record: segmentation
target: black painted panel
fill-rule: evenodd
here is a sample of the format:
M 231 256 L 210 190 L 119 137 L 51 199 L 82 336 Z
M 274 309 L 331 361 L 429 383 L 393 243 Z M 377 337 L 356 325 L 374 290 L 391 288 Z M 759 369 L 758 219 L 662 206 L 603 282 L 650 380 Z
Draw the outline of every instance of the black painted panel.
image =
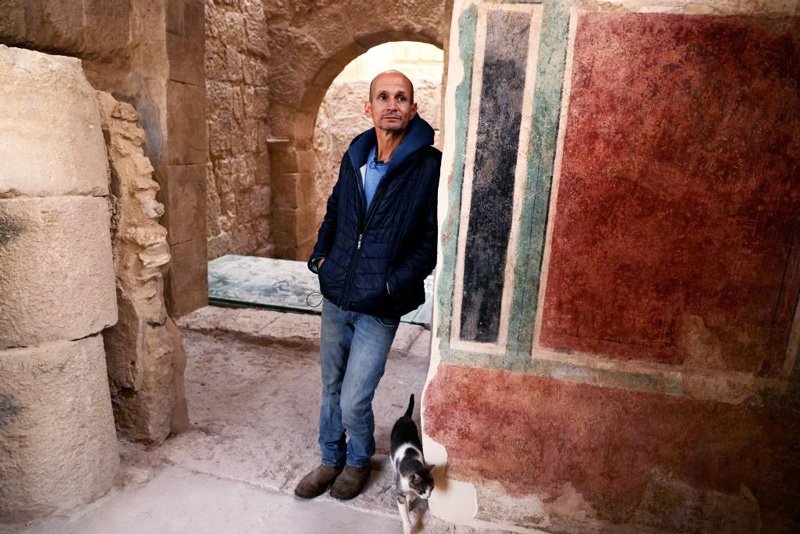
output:
M 466 239 L 464 279 L 462 301 L 460 338 L 467 341 L 496 342 L 498 337 L 507 247 L 511 228 L 514 182 L 520 127 L 530 24 L 530 13 L 497 10 L 487 14 L 487 30 L 470 212 Z

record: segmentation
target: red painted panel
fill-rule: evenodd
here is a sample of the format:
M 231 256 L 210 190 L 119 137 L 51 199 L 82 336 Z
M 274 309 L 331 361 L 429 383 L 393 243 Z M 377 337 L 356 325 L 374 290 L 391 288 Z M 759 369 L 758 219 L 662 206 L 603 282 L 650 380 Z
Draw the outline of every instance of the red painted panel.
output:
M 625 522 L 640 502 L 656 468 L 699 490 L 737 494 L 742 484 L 750 489 L 758 502 L 765 532 L 793 531 L 788 525 L 800 526 L 800 450 L 796 443 L 800 432 L 798 399 L 765 400 L 760 406 L 733 405 L 557 381 L 532 375 L 441 364 L 425 395 L 425 433 L 446 447 L 448 455 L 448 476 L 480 485 L 489 480 L 498 483 L 512 496 L 535 494 L 546 500 L 568 482 L 597 510 L 601 518 Z
M 620 359 L 635 359 L 739 370 L 774 375 L 782 368 L 800 282 L 800 18 L 763 23 L 753 18 L 595 13 L 582 15 L 577 30 L 571 93 L 540 340 L 542 345 L 564 351 L 582 351 Z

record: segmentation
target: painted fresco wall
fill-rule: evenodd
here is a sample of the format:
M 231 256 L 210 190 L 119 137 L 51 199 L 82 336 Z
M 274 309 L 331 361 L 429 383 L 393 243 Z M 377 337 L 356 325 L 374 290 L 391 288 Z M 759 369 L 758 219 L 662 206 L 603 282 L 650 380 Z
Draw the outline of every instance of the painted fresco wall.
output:
M 479 525 L 490 523 L 557 532 L 613 531 L 792 532 L 800 529 L 800 376 L 797 366 L 800 324 L 800 20 L 797 2 L 645 2 L 573 3 L 556 0 L 542 2 L 455 2 L 445 116 L 445 157 L 440 204 L 441 241 L 432 366 L 423 406 L 426 455 L 431 463 L 445 464 L 431 506 L 434 513 L 454 521 Z

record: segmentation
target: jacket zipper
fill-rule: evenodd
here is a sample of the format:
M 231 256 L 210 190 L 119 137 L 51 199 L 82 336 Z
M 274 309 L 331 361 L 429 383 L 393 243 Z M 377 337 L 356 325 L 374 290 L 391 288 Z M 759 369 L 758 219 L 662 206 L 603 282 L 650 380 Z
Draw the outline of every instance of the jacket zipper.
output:
M 358 262 L 363 237 L 367 230 L 376 210 L 377 205 L 385 188 L 386 179 L 391 176 L 387 174 L 382 178 L 369 209 L 365 216 L 366 219 L 362 227 L 358 237 L 356 250 L 352 258 L 348 269 L 345 287 L 342 296 L 342 308 L 345 308 L 353 280 L 355 276 L 356 266 Z M 359 194 L 359 208 L 365 201 L 365 195 L 361 181 L 361 175 L 360 171 L 351 160 L 355 171 Z

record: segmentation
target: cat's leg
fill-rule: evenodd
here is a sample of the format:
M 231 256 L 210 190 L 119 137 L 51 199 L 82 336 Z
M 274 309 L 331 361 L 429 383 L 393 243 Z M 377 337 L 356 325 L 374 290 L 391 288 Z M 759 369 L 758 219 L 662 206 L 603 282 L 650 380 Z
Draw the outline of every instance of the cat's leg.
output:
M 404 534 L 411 534 L 411 524 L 409 516 L 408 505 L 408 497 L 404 495 L 397 495 L 397 504 L 398 508 L 403 524 L 403 530 Z

